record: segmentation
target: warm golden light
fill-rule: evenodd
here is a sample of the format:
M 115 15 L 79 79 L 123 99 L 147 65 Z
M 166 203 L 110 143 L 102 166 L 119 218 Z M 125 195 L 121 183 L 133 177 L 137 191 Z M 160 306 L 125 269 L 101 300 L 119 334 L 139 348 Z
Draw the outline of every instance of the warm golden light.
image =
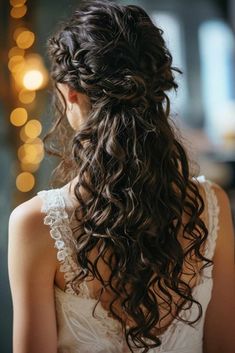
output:
M 25 162 L 25 160 L 24 160 L 27 153 L 27 150 L 28 144 L 25 144 L 21 145 L 18 149 L 18 158 L 21 162 Z
M 25 127 L 24 130 L 25 133 L 28 137 L 33 139 L 39 136 L 42 130 L 42 126 L 40 122 L 38 120 L 34 119 L 33 119 L 29 121 L 28 122 Z
M 21 102 L 25 104 L 29 104 L 33 102 L 36 96 L 36 95 L 35 91 L 31 91 L 24 89 L 23 89 L 19 92 L 19 96 L 18 97 Z
M 37 151 L 37 160 L 36 162 L 39 163 L 44 157 L 44 146 L 43 141 L 39 138 L 38 137 L 34 139 L 29 139 L 27 142 L 36 147 Z M 35 163 L 35 161 L 33 162 Z
M 23 126 L 20 130 L 20 138 L 23 142 L 27 142 L 29 139 L 27 135 L 26 135 L 24 130 L 25 126 Z
M 9 50 L 8 55 L 9 59 L 14 56 L 18 56 L 23 57 L 25 53 L 26 52 L 22 49 L 16 46 L 13 47 Z
M 16 185 L 17 189 L 21 191 L 22 192 L 27 192 L 33 189 L 33 188 L 35 184 L 35 178 L 32 173 L 27 172 L 23 172 L 19 174 L 16 179 Z
M 31 48 L 35 41 L 35 34 L 27 28 L 20 26 L 23 20 L 14 22 L 13 37 L 16 44 L 8 52 L 8 67 L 11 74 L 10 80 L 11 86 L 18 95 L 18 100 L 25 105 L 34 102 L 36 95 L 35 91 L 42 88 L 47 84 L 48 78 L 48 74 L 42 59 L 39 55 L 33 54 L 25 55 L 25 50 Z M 38 119 L 32 119 L 27 122 L 28 118 L 28 113 L 26 109 L 22 107 L 16 107 L 11 113 L 9 118 L 11 123 L 15 126 L 20 127 L 20 137 L 23 143 L 18 149 L 18 158 L 22 172 L 17 175 L 15 184 L 18 190 L 22 192 L 29 192 L 35 185 L 35 177 L 32 173 L 37 171 L 44 156 L 44 146 L 42 140 L 38 137 L 41 133 L 43 127 Z M 27 0 L 9 0 L 11 7 L 10 16 L 15 19 L 20 19 L 25 16 L 28 10 L 26 3 Z
M 8 63 L 8 67 L 9 69 L 12 73 L 16 73 L 18 71 L 23 69 L 24 65 L 24 57 L 19 55 L 16 55 L 11 57 Z
M 25 92 L 33 91 L 44 88 L 48 81 L 49 76 L 42 59 L 40 55 L 34 53 L 24 56 L 26 57 L 16 56 L 12 57 L 9 61 L 9 68 L 11 71 L 15 80 L 15 83 L 20 91 L 23 87 L 24 89 L 19 97 L 22 102 L 27 104 L 33 101 L 35 97 L 33 94 L 26 94 Z
M 26 141 L 28 142 L 24 144 L 19 147 L 18 152 L 18 158 L 21 162 L 22 163 L 29 164 L 27 163 L 35 164 L 39 164 L 42 160 L 44 157 L 44 148 L 43 144 L 39 143 L 37 142 L 39 141 L 31 141 L 33 142 Z
M 23 69 L 24 71 L 24 67 L 23 66 L 22 70 L 17 70 L 16 72 L 12 72 L 13 77 L 15 82 L 14 81 L 15 87 L 14 85 L 15 91 L 20 92 L 18 91 L 22 90 L 22 82 L 23 80 L 22 75 L 22 71 Z
M 21 166 L 21 170 L 23 171 L 27 171 L 32 173 L 37 171 L 39 169 L 40 165 L 40 163 L 36 164 L 37 163 L 33 164 L 35 163 L 21 163 L 20 166 Z
M 25 156 L 22 160 L 23 163 L 31 163 L 36 164 L 40 163 L 44 156 L 44 154 L 39 154 L 37 148 L 37 146 L 29 146 L 26 151 L 27 151 Z
M 38 137 L 34 138 L 30 138 L 30 137 L 26 135 L 25 130 L 25 126 L 27 125 L 23 126 L 20 130 L 20 137 L 23 142 L 26 142 L 32 144 L 37 144 L 37 148 L 41 150 L 42 152 L 44 148 L 44 146 L 43 141 Z
M 31 70 L 25 73 L 25 74 L 23 78 L 23 84 L 26 89 L 31 90 L 36 90 L 40 88 L 43 84 L 43 75 L 40 71 L 35 69 L 36 70 Z
M 25 5 L 18 7 L 13 7 L 10 12 L 11 17 L 16 18 L 16 19 L 21 18 L 26 14 L 27 10 L 27 6 Z
M 27 111 L 23 108 L 16 108 L 11 112 L 10 119 L 11 123 L 16 126 L 20 126 L 24 125 L 27 120 L 28 116 Z
M 41 56 L 40 55 L 35 53 L 30 53 L 32 54 L 28 54 L 26 58 L 27 64 L 30 68 L 38 68 L 39 66 L 43 66 L 43 61 Z
M 20 26 L 18 27 L 14 30 L 13 37 L 15 41 L 16 41 L 16 40 L 20 33 L 25 32 L 23 31 L 27 31 L 30 30 L 26 27 L 22 27 Z
M 20 7 L 26 3 L 26 0 L 10 0 L 10 4 L 14 7 Z
M 27 48 L 31 47 L 35 40 L 35 36 L 34 33 L 28 30 L 23 30 L 25 31 L 20 32 L 16 39 L 16 42 L 19 48 L 24 49 L 29 49 Z
M 36 146 L 28 143 L 22 146 L 23 148 L 22 155 L 23 153 L 23 158 L 21 158 L 21 161 L 25 163 L 33 163 L 37 161 L 37 156 L 38 152 Z M 20 150 L 19 153 L 20 155 Z

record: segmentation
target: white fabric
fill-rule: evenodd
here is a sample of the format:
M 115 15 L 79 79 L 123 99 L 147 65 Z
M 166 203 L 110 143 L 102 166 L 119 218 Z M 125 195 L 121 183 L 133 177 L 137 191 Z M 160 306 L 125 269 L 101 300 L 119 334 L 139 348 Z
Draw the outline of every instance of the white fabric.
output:
M 58 353 L 125 353 L 130 351 L 126 344 L 125 339 L 121 332 L 121 328 L 118 322 L 108 315 L 108 311 L 102 307 L 101 303 L 98 303 L 95 313 L 95 319 L 92 315 L 92 311 L 97 299 L 90 298 L 88 289 L 84 280 L 81 286 L 81 291 L 78 296 L 69 285 L 65 292 L 55 285 L 55 298 L 57 319 L 58 337 Z M 57 257 L 61 264 L 60 271 L 64 272 L 64 276 L 67 282 L 73 278 L 78 272 L 79 266 L 76 259 L 76 241 L 73 237 L 69 215 L 68 211 L 66 211 L 71 200 L 66 199 L 65 187 L 61 188 L 39 191 L 38 194 L 43 200 L 42 212 L 46 214 L 44 219 L 44 223 L 50 225 L 50 233 L 55 242 L 55 246 L 58 250 Z M 194 287 L 193 292 L 194 297 L 202 304 L 203 314 L 201 319 L 191 326 L 175 319 L 168 328 L 161 336 L 162 345 L 157 348 L 149 350 L 149 353 L 202 353 L 203 329 L 206 309 L 211 297 L 211 293 L 213 284 L 212 275 L 212 266 L 205 268 L 198 284 Z M 208 208 L 209 222 L 209 234 L 207 242 L 205 257 L 212 259 L 213 257 L 218 229 L 218 220 L 219 206 L 217 200 L 216 195 L 211 187 L 211 182 L 202 175 L 196 178 L 204 187 L 206 194 Z M 191 320 L 196 317 L 198 313 L 197 306 L 193 304 L 190 310 L 181 311 L 181 316 Z M 141 350 L 135 350 L 137 353 Z

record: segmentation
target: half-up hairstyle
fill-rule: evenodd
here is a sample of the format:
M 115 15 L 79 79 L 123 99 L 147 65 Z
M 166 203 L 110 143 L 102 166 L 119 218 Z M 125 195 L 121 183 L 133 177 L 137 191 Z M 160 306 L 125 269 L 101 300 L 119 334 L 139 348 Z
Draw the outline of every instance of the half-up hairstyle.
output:
M 70 181 L 75 176 L 79 177 L 74 192 L 79 205 L 75 213 L 78 221 L 80 233 L 77 239 L 77 259 L 82 271 L 73 281 L 73 289 L 79 293 L 79 284 L 88 274 L 99 281 L 103 289 L 111 292 L 114 298 L 109 305 L 110 314 L 121 323 L 129 347 L 132 352 L 132 342 L 135 347 L 144 348 L 143 352 L 160 345 L 162 341 L 151 331 L 160 321 L 160 307 L 168 308 L 166 313 L 182 320 L 178 315 L 185 302 L 190 308 L 194 302 L 198 307 L 198 320 L 202 314 L 202 306 L 193 298 L 191 286 L 182 279 L 183 265 L 193 257 L 205 267 L 213 262 L 203 256 L 202 249 L 209 231 L 200 217 L 205 207 L 197 182 L 192 180 L 188 156 L 173 127 L 170 117 L 170 103 L 167 92 L 178 87 L 173 73 L 182 71 L 172 66 L 172 57 L 162 36 L 163 31 L 155 25 L 145 11 L 137 6 L 123 6 L 107 1 L 86 1 L 58 31 L 48 41 L 48 49 L 51 60 L 51 75 L 55 88 L 55 103 L 57 118 L 55 125 L 44 141 L 53 136 L 60 143 L 49 152 L 61 157 L 61 162 L 56 169 L 57 178 Z M 84 124 L 66 140 L 65 135 L 66 127 L 61 128 L 66 122 L 66 101 L 63 106 L 56 97 L 62 95 L 56 83 L 65 83 L 78 92 L 84 93 L 90 98 L 91 108 Z M 129 327 L 115 310 L 114 304 L 119 301 L 123 311 L 135 323 Z M 105 262 L 111 272 L 106 282 L 97 268 L 100 262 Z M 186 251 L 181 245 L 178 237 L 181 231 L 188 244 Z M 94 247 L 98 254 L 94 262 L 87 258 Z M 182 300 L 174 303 L 172 293 L 177 294 Z M 182 214 L 187 214 L 188 222 L 183 224 Z M 176 304 L 176 313 L 172 313 L 172 304 Z

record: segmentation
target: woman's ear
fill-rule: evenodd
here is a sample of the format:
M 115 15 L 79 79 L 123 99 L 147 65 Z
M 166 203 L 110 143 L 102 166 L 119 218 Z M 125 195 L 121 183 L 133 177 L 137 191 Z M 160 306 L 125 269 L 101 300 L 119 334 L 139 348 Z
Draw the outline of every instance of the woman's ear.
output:
M 62 94 L 67 102 L 69 103 L 73 103 L 78 102 L 77 92 L 73 89 L 67 84 L 63 83 L 57 83 L 57 85 Z
M 67 91 L 68 96 L 66 97 L 68 97 L 68 101 L 71 103 L 78 103 L 79 101 L 78 92 L 73 89 L 70 87 L 68 87 L 68 93 Z

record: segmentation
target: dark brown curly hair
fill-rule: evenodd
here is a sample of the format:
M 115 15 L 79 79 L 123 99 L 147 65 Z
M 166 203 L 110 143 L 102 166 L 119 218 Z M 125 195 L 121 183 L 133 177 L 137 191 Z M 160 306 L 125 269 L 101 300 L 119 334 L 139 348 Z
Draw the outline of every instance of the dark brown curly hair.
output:
M 63 182 L 77 176 L 78 181 L 73 191 L 79 203 L 75 213 L 79 225 L 74 232 L 80 230 L 77 240 L 77 259 L 82 271 L 73 281 L 74 291 L 79 292 L 78 284 L 89 274 L 100 282 L 103 289 L 109 289 L 114 298 L 109 304 L 109 311 L 122 325 L 128 346 L 133 353 L 130 338 L 135 347 L 144 348 L 143 353 L 161 344 L 160 338 L 151 331 L 161 320 L 159 308 L 164 304 L 168 314 L 182 320 L 178 314 L 185 302 L 190 308 L 194 302 L 198 307 L 198 317 L 190 325 L 202 316 L 202 306 L 193 298 L 191 286 L 182 279 L 183 266 L 193 258 L 202 265 L 201 269 L 213 262 L 203 256 L 202 249 L 208 235 L 208 229 L 200 217 L 205 207 L 197 182 L 193 181 L 189 159 L 170 116 L 170 101 L 166 92 L 178 88 L 173 72 L 182 72 L 172 65 L 172 57 L 162 36 L 163 31 L 155 25 L 143 9 L 135 5 L 123 6 L 107 1 L 86 1 L 48 40 L 48 50 L 51 61 L 51 75 L 55 93 L 54 99 L 56 123 L 44 139 L 46 143 L 53 137 L 54 144 L 47 148 L 47 152 L 60 157 L 61 161 L 54 171 L 54 178 Z M 65 83 L 78 92 L 85 93 L 91 100 L 91 109 L 83 126 L 76 133 L 71 130 L 66 119 L 66 102 L 56 83 Z M 129 327 L 114 308 L 115 301 L 120 301 L 123 312 L 129 316 L 135 324 Z M 110 277 L 105 281 L 97 266 L 101 260 L 110 268 Z M 93 262 L 88 257 L 93 249 L 97 249 L 98 255 Z M 179 233 L 189 243 L 184 249 L 179 240 Z M 182 300 L 175 303 L 172 294 L 177 294 Z M 183 213 L 187 214 L 189 220 L 183 224 Z M 176 304 L 176 314 L 172 313 L 172 304 Z M 192 277 L 196 276 L 196 270 L 191 268 Z M 86 198 L 80 189 L 87 190 Z

